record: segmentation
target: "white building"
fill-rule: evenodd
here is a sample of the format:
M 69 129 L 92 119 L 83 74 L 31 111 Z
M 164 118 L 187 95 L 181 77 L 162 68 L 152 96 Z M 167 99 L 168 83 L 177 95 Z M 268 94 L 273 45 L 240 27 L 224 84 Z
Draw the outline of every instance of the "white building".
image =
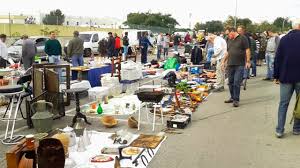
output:
M 0 15 L 0 23 L 9 24 L 7 23 L 18 24 L 25 24 L 25 20 L 27 17 L 28 16 L 16 15 L 10 15 L 12 16 L 6 15 Z M 9 21 L 10 19 L 10 23 Z
M 75 26 L 90 27 L 90 26 L 102 28 L 118 28 L 121 24 L 122 26 L 122 21 L 118 19 L 114 18 L 107 17 L 103 18 L 84 17 L 70 16 L 66 16 L 65 20 L 64 25 L 69 26 Z

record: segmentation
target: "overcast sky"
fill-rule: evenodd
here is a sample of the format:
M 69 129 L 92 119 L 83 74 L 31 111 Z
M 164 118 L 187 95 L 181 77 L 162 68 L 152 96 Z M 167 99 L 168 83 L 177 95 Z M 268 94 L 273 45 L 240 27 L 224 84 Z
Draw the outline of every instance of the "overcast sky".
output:
M 39 12 L 44 13 L 48 13 L 50 10 L 58 8 L 62 10 L 66 15 L 100 17 L 98 18 L 107 17 L 114 17 L 122 20 L 126 20 L 126 15 L 131 12 L 145 12 L 149 11 L 153 12 L 170 13 L 179 22 L 182 27 L 188 27 L 190 22 L 189 15 L 191 12 L 192 16 L 191 21 L 193 26 L 197 22 L 204 22 L 208 20 L 225 20 L 228 15 L 234 15 L 235 11 L 235 0 L 0 0 L 0 14 L 2 15 L 10 12 L 14 14 L 21 14 L 19 13 L 37 15 Z M 300 18 L 300 0 L 238 0 L 238 12 L 237 10 L 238 17 L 247 17 L 257 22 L 265 20 L 273 21 L 277 16 L 292 17 L 296 17 Z

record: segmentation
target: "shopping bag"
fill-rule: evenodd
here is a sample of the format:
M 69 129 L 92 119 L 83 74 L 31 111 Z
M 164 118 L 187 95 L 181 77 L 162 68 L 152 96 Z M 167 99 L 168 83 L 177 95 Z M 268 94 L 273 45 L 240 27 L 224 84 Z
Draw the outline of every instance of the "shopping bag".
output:
M 299 95 L 298 93 L 297 98 L 294 110 L 293 114 L 294 118 L 299 119 L 300 119 L 300 99 L 299 101 L 300 97 L 300 93 Z
M 165 63 L 164 68 L 165 70 L 170 69 L 175 69 L 177 64 L 178 64 L 178 62 L 176 58 L 172 57 L 173 58 L 168 58 L 167 62 Z
M 300 99 L 299 101 L 300 97 L 300 93 L 299 95 L 298 93 L 297 98 L 294 109 L 293 114 L 293 115 L 292 119 L 290 123 L 294 122 L 293 121 L 293 119 L 299 119 L 300 121 Z

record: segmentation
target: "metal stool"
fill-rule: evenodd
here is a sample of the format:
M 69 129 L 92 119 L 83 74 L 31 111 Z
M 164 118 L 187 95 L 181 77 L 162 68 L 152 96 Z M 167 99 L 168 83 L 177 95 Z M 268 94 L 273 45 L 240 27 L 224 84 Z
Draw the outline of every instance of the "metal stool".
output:
M 12 86 L 8 86 L 0 87 L 0 94 L 6 96 L 12 96 L 12 99 L 17 98 L 18 98 L 18 100 L 13 114 L 12 115 L 13 111 L 14 102 L 12 100 L 10 103 L 10 108 L 8 112 L 8 118 L 3 118 L 0 120 L 8 122 L 7 123 L 6 128 L 4 140 L 3 138 L 1 141 L 4 145 L 5 144 L 9 145 L 16 144 L 22 139 L 25 137 L 22 135 L 13 135 L 15 126 L 15 122 L 18 120 L 23 120 L 21 119 L 17 119 L 17 113 L 19 108 L 21 104 L 21 94 L 24 92 L 23 89 L 22 85 L 10 85 Z M 10 122 L 12 122 L 10 136 L 8 137 L 10 126 Z

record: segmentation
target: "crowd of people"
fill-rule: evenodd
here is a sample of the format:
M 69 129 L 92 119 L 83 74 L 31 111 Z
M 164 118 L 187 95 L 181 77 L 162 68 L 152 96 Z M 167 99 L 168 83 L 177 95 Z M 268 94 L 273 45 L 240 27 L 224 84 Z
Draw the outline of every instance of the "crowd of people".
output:
M 209 68 L 216 68 L 217 79 L 214 92 L 221 92 L 225 90 L 225 78 L 228 77 L 229 95 L 229 99 L 224 102 L 230 103 L 235 107 L 239 107 L 240 97 L 240 90 L 244 79 L 257 76 L 257 66 L 261 66 L 265 60 L 267 73 L 264 81 L 273 81 L 280 85 L 280 100 L 278 112 L 278 122 L 276 130 L 276 137 L 281 138 L 284 134 L 284 127 L 286 119 L 286 115 L 290 100 L 294 91 L 299 95 L 300 89 L 300 49 L 299 45 L 300 39 L 300 21 L 296 20 L 293 24 L 293 29 L 283 36 L 270 29 L 260 34 L 247 32 L 243 25 L 236 28 L 228 28 L 223 33 L 207 34 L 205 37 L 204 33 L 197 34 L 193 33 L 192 37 L 188 32 L 183 39 L 178 33 L 172 35 L 167 33 L 166 34 L 160 33 L 157 37 L 156 45 L 157 49 L 156 55 L 158 60 L 162 61 L 168 58 L 169 49 L 172 43 L 174 52 L 178 52 L 178 47 L 183 44 L 185 45 L 185 53 L 192 55 L 192 63 L 195 64 L 205 61 Z M 128 32 L 121 38 L 115 33 L 109 32 L 108 37 L 99 41 L 99 55 L 111 57 L 115 56 L 127 56 L 129 48 L 129 43 Z M 79 38 L 79 31 L 73 31 L 74 38 L 69 42 L 67 52 L 67 57 L 71 58 L 73 66 L 83 66 L 84 63 L 83 58 L 84 51 L 83 44 L 83 40 Z M 62 55 L 62 48 L 60 43 L 56 38 L 55 32 L 50 32 L 50 37 L 45 46 L 45 52 L 48 56 L 49 63 L 60 64 L 60 60 Z M 32 67 L 37 50 L 35 43 L 29 39 L 27 35 L 23 35 L 22 60 L 25 69 Z M 145 64 L 147 62 L 148 46 L 154 46 L 149 40 L 147 31 L 139 38 L 139 46 L 141 54 L 141 63 Z M 8 56 L 6 44 L 6 35 L 0 34 L 0 67 L 6 67 L 7 62 L 13 63 Z M 295 118 L 294 123 L 293 134 L 300 135 L 300 120 Z

